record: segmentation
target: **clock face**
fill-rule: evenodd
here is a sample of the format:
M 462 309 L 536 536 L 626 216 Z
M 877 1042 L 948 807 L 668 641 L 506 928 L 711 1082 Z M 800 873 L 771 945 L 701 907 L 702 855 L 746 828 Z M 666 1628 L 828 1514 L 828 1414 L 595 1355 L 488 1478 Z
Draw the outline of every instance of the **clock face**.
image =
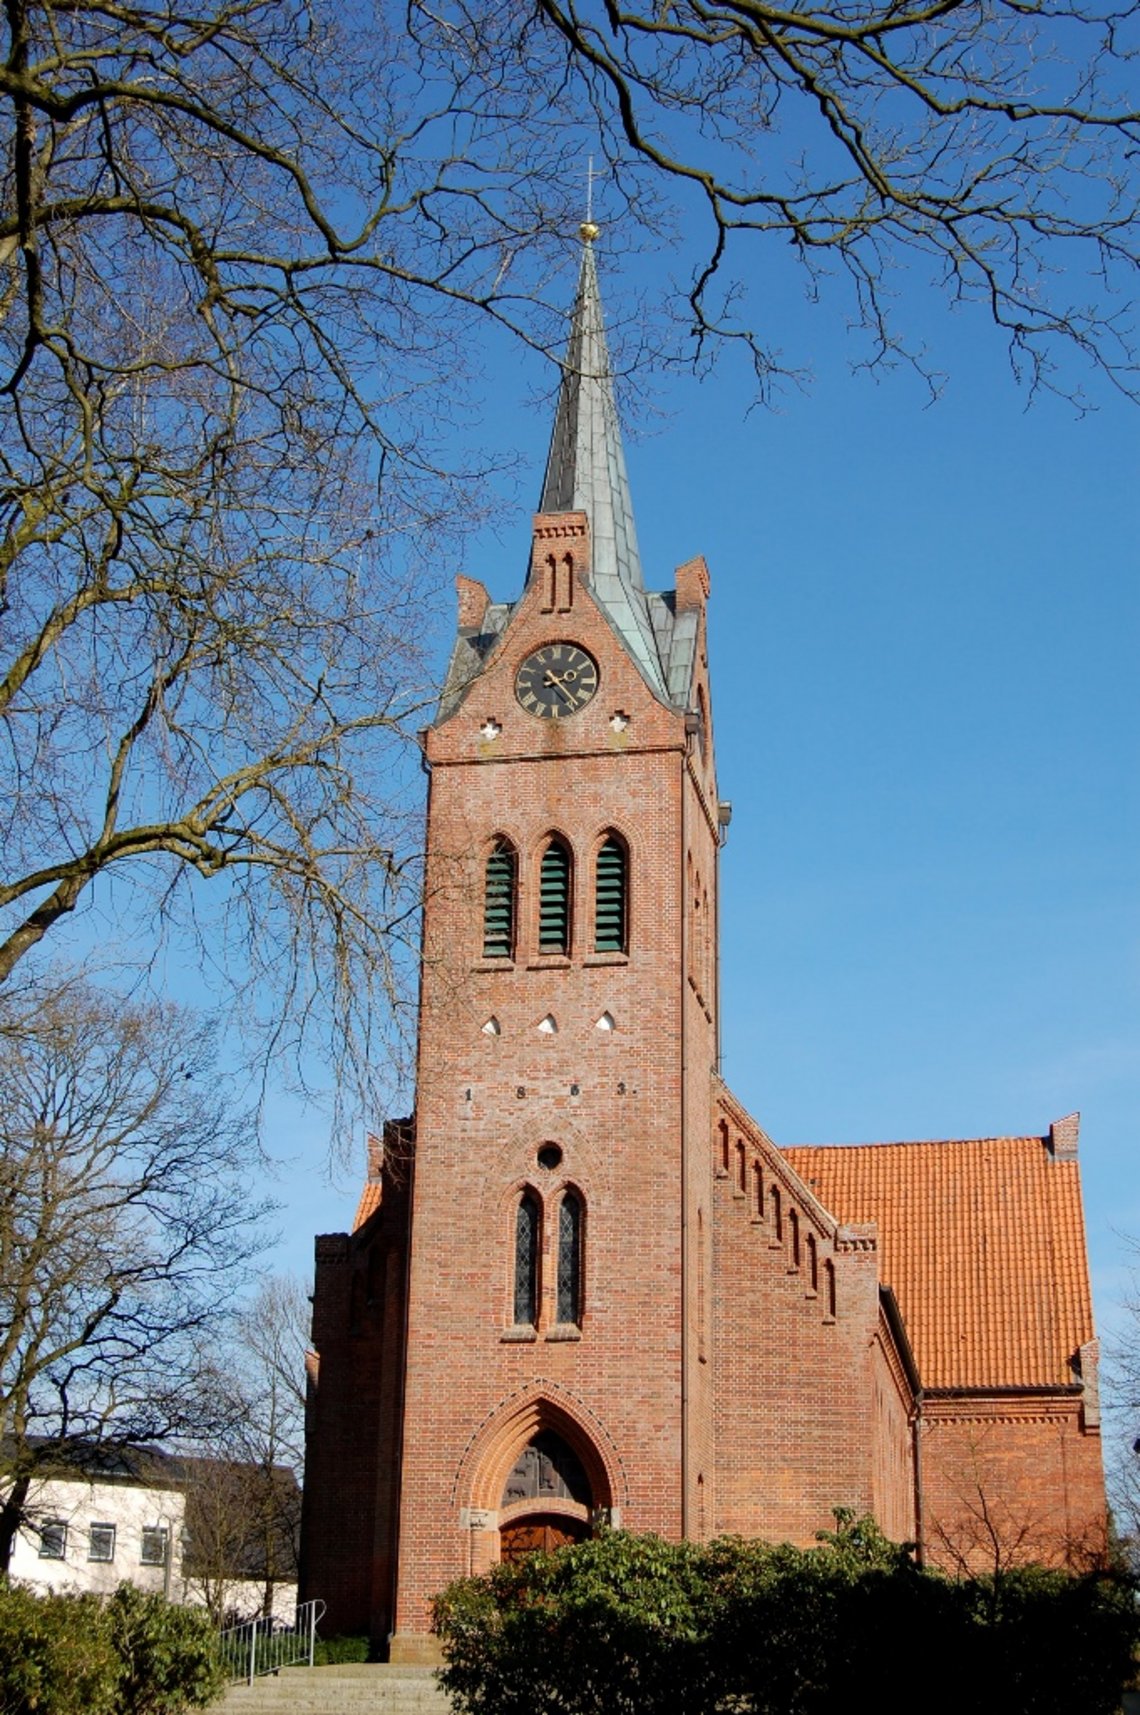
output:
M 527 712 L 540 718 L 559 719 L 573 715 L 593 698 L 598 686 L 598 670 L 596 662 L 581 648 L 569 642 L 555 642 L 544 646 L 527 657 L 517 671 L 515 690 L 518 701 Z

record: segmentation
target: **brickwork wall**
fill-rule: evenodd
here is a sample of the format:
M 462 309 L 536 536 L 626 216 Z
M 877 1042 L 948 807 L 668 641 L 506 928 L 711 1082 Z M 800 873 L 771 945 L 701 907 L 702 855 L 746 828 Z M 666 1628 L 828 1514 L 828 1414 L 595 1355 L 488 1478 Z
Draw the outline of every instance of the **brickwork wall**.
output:
M 323 1625 L 326 1635 L 369 1632 L 384 1640 L 393 1625 L 395 1500 L 398 1468 L 408 1204 L 407 1162 L 396 1173 L 389 1162 L 381 1208 L 355 1235 L 328 1235 L 317 1240 L 312 1335 L 320 1366 L 309 1393 L 306 1417 L 306 1476 L 303 1504 L 301 1600 L 319 1598 L 328 1605 Z
M 677 600 L 701 607 L 691 703 L 701 725 L 687 756 L 683 807 L 686 905 L 683 950 L 685 1025 L 683 1052 L 684 1096 L 684 1183 L 686 1356 L 684 1533 L 700 1540 L 715 1534 L 717 1511 L 714 1413 L 713 1238 L 713 1167 L 707 1143 L 712 1123 L 712 1094 L 717 1055 L 719 822 L 704 605 L 709 589 L 707 569 L 699 559 L 677 572 Z
M 873 1399 L 871 1453 L 872 1497 L 871 1511 L 883 1531 L 896 1542 L 914 1542 L 917 1537 L 915 1469 L 915 1395 L 905 1373 L 891 1331 L 882 1314 L 872 1349 L 872 1377 Z
M 913 1476 L 902 1431 L 906 1407 L 880 1318 L 878 1262 L 874 1227 L 842 1228 L 822 1209 L 757 1126 L 726 1096 L 717 1107 L 711 1148 L 716 1166 L 714 1304 L 718 1530 L 810 1545 L 819 1529 L 832 1528 L 835 1506 L 887 1514 L 895 1525 L 913 1523 Z M 892 1437 L 889 1457 L 879 1458 L 877 1436 L 880 1426 Z
M 928 1562 L 953 1571 L 985 1571 L 1031 1560 L 1084 1567 L 1104 1554 L 1106 1535 L 1106 1508 L 1100 1436 L 1084 1424 L 1081 1403 L 1076 1397 L 1060 1394 L 1050 1397 L 1027 1395 L 993 1399 L 928 1400 L 924 1406 L 921 1434 L 924 1521 L 923 1538 Z

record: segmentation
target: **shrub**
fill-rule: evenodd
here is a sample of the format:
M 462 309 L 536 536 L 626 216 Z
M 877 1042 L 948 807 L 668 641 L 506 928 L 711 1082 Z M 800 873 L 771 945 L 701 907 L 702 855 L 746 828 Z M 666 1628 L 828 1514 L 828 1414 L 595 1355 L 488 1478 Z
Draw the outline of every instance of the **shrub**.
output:
M 221 1694 L 225 1681 L 217 1656 L 215 1628 L 205 1609 L 170 1605 L 161 1595 L 145 1593 L 124 1583 L 106 1603 L 111 1635 L 121 1665 L 116 1706 L 121 1715 L 180 1715 L 187 1709 L 204 1708 Z
M 38 1596 L 23 1588 L 0 1580 L 0 1711 L 6 1715 L 114 1715 L 119 1667 L 104 1606 L 94 1597 Z
M 664 1709 L 675 1715 L 697 1715 L 714 1707 L 705 1693 L 702 1653 L 700 1550 L 690 1544 L 670 1544 L 652 1536 L 607 1531 L 595 1539 L 493 1569 L 486 1577 L 458 1581 L 435 1604 L 435 1624 L 445 1643 L 446 1663 L 440 1680 L 462 1709 L 505 1715 L 565 1715 L 649 1715 Z
M 124 1584 L 105 1602 L 94 1596 L 40 1595 L 0 1580 L 0 1715 L 182 1715 L 185 1710 L 205 1707 L 220 1694 L 225 1681 L 217 1661 L 214 1629 L 205 1610 L 178 1607 Z
M 1031 1567 L 990 1579 L 957 1582 L 917 1568 L 908 1549 L 889 1542 L 871 1521 L 840 1514 L 838 1527 L 811 1550 L 727 1538 L 702 1547 L 616 1533 L 455 1583 L 436 1600 L 434 1618 L 447 1658 L 442 1680 L 459 1710 L 482 1715 L 710 1715 L 723 1710 L 755 1715 L 911 1715 L 917 1706 L 934 1715 L 1115 1715 L 1140 1633 L 1133 1582 L 1117 1574 L 1074 1575 Z

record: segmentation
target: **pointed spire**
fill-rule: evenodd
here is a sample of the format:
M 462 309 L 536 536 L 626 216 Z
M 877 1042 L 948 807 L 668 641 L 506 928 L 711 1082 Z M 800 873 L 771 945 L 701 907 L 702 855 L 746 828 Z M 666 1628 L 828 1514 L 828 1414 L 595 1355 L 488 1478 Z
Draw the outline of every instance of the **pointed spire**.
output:
M 588 515 L 591 543 L 591 587 L 657 695 L 668 701 L 661 663 L 648 610 L 592 247 L 599 229 L 589 220 L 581 228 L 583 251 L 578 288 L 540 504 L 542 513 L 582 511 Z

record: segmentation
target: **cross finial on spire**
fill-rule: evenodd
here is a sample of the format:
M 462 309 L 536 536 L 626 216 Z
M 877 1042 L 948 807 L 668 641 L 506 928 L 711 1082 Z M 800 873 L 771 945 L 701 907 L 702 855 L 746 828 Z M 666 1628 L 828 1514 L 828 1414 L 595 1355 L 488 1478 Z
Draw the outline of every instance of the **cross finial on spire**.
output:
M 588 157 L 587 178 L 586 219 L 580 226 L 579 230 L 580 236 L 584 242 L 589 243 L 598 237 L 600 229 L 593 219 L 593 185 L 595 177 L 593 162 L 593 155 Z

